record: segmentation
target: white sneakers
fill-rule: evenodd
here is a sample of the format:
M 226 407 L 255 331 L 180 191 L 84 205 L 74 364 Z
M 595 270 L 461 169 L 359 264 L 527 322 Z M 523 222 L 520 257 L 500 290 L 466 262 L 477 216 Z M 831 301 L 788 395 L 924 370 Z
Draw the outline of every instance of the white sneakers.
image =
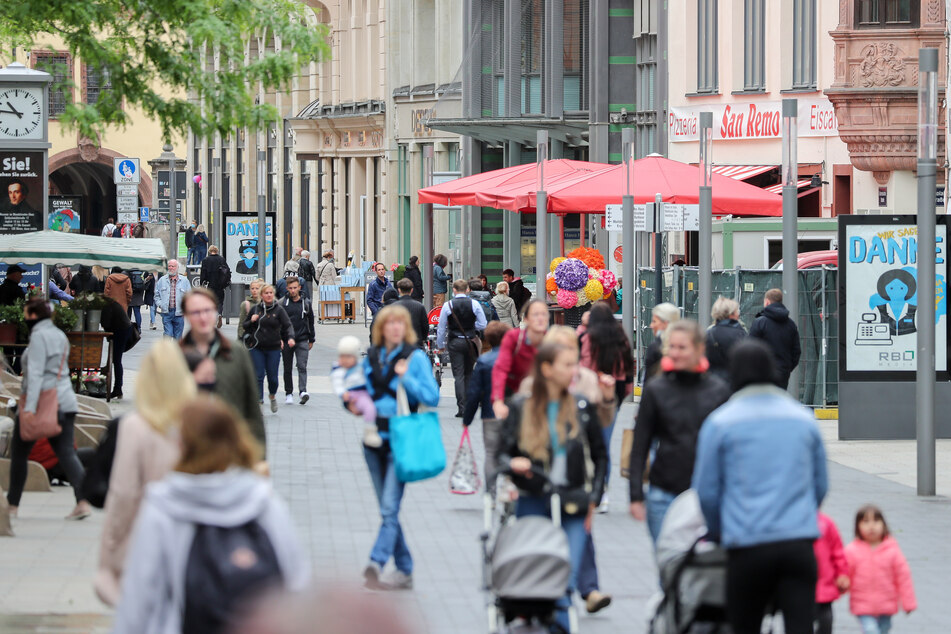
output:
M 300 399 L 299 403 L 302 405 L 306 404 L 310 398 L 308 393 L 306 392 L 301 392 L 300 395 Z
M 294 402 L 294 398 L 292 394 L 287 394 L 286 396 L 285 403 L 288 404 L 293 404 Z

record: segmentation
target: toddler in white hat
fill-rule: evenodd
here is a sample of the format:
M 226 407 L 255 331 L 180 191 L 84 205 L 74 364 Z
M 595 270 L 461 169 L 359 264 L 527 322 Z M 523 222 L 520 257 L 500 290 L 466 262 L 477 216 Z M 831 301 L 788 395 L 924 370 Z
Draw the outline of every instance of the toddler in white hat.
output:
M 363 442 L 366 447 L 376 448 L 382 446 L 382 439 L 379 434 L 376 424 L 376 408 L 372 398 L 366 388 L 366 377 L 359 361 L 361 344 L 359 339 L 353 336 L 345 336 L 340 339 L 337 347 L 338 359 L 330 375 L 334 391 L 343 401 L 346 407 L 359 413 L 364 419 L 364 433 Z

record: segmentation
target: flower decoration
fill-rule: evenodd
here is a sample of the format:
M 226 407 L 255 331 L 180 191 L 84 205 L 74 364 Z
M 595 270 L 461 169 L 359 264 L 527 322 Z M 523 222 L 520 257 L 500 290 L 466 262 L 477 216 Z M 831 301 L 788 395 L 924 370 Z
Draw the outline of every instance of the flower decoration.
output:
M 546 291 L 549 293 L 556 293 L 558 289 L 556 282 L 553 275 L 550 272 L 546 278 Z
M 585 293 L 584 289 L 575 292 L 578 298 L 576 305 L 580 307 L 591 303 L 590 300 Z
M 565 261 L 568 258 L 562 257 L 557 257 L 552 260 L 550 267 L 550 272 L 553 274 L 558 265 Z
M 604 293 L 604 289 L 601 282 L 597 279 L 593 279 L 588 281 L 584 288 L 584 293 L 587 299 L 592 302 L 597 301 L 603 297 Z
M 584 247 L 580 247 L 567 254 L 569 258 L 574 258 L 582 260 L 589 268 L 600 270 L 605 268 L 605 263 L 602 254 L 596 249 L 592 249 Z
M 588 281 L 588 267 L 580 259 L 569 258 L 557 265 L 553 275 L 557 285 L 560 290 L 576 291 L 582 289 Z
M 608 270 L 602 270 L 600 274 L 600 281 L 603 287 L 605 294 L 608 294 L 617 287 L 617 279 L 614 273 Z
M 574 307 L 578 301 L 578 294 L 577 292 L 560 289 L 557 291 L 556 298 L 557 302 L 560 307 L 567 309 Z

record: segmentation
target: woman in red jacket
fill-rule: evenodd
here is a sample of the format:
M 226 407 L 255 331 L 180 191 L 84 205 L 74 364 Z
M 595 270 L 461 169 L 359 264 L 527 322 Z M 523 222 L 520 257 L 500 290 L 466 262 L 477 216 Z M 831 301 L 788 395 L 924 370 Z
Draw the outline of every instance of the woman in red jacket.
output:
M 508 415 L 508 408 L 505 403 L 505 398 L 517 392 L 523 379 L 531 373 L 536 351 L 549 327 L 549 316 L 547 304 L 543 299 L 534 299 L 526 305 L 521 318 L 521 328 L 511 330 L 506 334 L 501 343 L 498 356 L 492 371 L 492 395 L 493 409 L 497 419 L 504 420 Z

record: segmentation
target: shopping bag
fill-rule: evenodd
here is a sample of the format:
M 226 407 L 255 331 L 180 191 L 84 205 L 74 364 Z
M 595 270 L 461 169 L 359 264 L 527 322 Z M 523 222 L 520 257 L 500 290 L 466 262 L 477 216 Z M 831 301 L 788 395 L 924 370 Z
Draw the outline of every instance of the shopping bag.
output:
M 454 494 L 467 495 L 475 494 L 480 488 L 481 483 L 479 478 L 476 460 L 471 444 L 468 428 L 465 426 L 451 471 L 450 480 L 450 492 Z
M 397 478 L 404 483 L 419 481 L 438 476 L 446 467 L 446 455 L 437 413 L 420 408 L 415 414 L 410 412 L 405 390 L 400 380 L 397 390 L 397 415 L 389 419 L 390 444 L 393 452 Z

